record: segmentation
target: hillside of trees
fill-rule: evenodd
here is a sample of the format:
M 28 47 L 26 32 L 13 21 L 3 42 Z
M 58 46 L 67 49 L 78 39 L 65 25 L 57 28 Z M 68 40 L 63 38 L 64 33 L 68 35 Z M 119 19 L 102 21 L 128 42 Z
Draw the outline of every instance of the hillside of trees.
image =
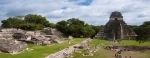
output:
M 24 16 L 20 16 L 10 17 L 6 19 L 1 21 L 2 23 L 1 27 L 4 28 L 14 28 L 26 30 L 40 30 L 46 27 L 56 28 L 66 35 L 67 36 L 72 35 L 70 36 L 77 37 L 94 37 L 103 27 L 104 26 L 100 26 L 90 25 L 81 20 L 77 18 L 71 18 L 67 20 L 63 20 L 58 22 L 55 24 L 48 21 L 47 18 L 40 15 L 34 14 L 28 14 Z M 136 40 L 142 42 L 149 40 L 150 40 L 150 21 L 146 21 L 144 22 L 143 23 L 143 24 L 139 26 L 135 25 L 131 25 L 128 27 L 131 27 L 136 33 L 138 35 Z

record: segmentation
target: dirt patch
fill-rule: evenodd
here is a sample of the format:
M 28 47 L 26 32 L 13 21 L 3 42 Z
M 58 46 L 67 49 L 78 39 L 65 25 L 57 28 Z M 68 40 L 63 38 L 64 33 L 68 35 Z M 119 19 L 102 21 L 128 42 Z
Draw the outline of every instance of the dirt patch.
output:
M 150 50 L 150 46 L 106 46 L 105 49 L 108 50 L 119 50 L 117 49 L 124 51 L 141 51 Z
M 148 53 L 150 53 L 150 52 L 146 52 L 149 51 L 150 51 L 150 47 L 148 46 L 106 46 L 105 49 L 107 50 L 114 51 L 114 56 L 108 58 L 114 58 L 119 56 L 120 54 L 122 58 L 131 58 L 129 57 L 134 58 L 132 57 L 137 58 L 141 58 L 146 57 L 144 56 Z M 116 55 L 117 55 L 117 56 L 116 57 Z

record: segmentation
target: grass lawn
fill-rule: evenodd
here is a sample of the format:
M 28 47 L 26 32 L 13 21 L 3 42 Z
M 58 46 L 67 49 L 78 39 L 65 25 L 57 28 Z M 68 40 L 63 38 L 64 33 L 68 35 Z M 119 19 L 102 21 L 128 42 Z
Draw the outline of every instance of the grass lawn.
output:
M 53 44 L 52 46 L 48 46 L 36 45 L 28 45 L 28 48 L 32 48 L 34 50 L 30 51 L 26 50 L 25 52 L 18 54 L 14 54 L 14 55 L 6 53 L 0 53 L 0 58 L 43 58 L 48 55 L 56 52 L 61 50 L 62 49 L 63 49 L 69 46 L 73 45 L 82 41 L 86 39 L 83 38 L 74 38 L 76 39 L 72 39 L 71 42 L 72 43 L 74 44 L 68 44 L 66 40 L 64 43 L 58 44 Z M 58 49 L 59 46 L 60 49 Z
M 94 56 L 82 56 L 83 53 L 75 52 L 71 55 L 73 55 L 73 58 L 115 58 L 114 55 L 116 52 L 115 51 L 105 50 L 103 46 L 101 49 L 102 50 L 96 51 L 98 52 L 93 52 Z M 142 53 L 139 51 L 130 51 L 128 52 L 122 52 L 123 57 L 128 56 L 128 58 L 129 58 L 130 54 L 132 57 L 133 58 L 150 58 L 150 51 L 146 51 L 143 53 Z M 124 45 L 131 45 L 144 46 L 150 46 L 150 42 L 147 42 L 139 44 L 139 43 L 133 40 L 124 40 L 120 43 L 124 43 Z M 93 40 L 89 45 L 91 49 L 92 48 L 98 43 L 104 43 L 102 44 L 107 45 L 107 41 L 104 40 L 94 39 Z M 123 44 L 113 43 L 115 44 L 110 44 L 113 45 L 119 45 L 119 46 Z

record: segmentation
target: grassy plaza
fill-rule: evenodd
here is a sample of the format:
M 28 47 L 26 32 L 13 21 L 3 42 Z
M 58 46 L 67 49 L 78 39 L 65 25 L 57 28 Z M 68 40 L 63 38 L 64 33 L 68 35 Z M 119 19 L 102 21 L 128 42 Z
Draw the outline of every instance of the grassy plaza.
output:
M 116 58 L 114 56 L 116 52 L 115 51 L 105 50 L 103 46 L 100 47 L 102 48 L 98 51 L 96 52 L 93 52 L 93 56 L 85 56 L 81 55 L 85 52 L 82 52 L 82 49 L 80 53 L 78 52 L 76 52 L 72 54 L 73 58 Z M 132 56 L 134 58 L 150 58 L 150 54 L 149 56 L 150 52 L 150 50 L 146 51 L 142 53 L 140 51 L 136 51 L 122 52 L 123 56 Z M 128 45 L 129 46 L 133 45 L 140 46 L 150 46 L 150 42 L 146 42 L 139 44 L 139 42 L 137 42 L 134 40 L 124 40 L 120 43 L 124 43 L 124 45 Z M 105 47 L 106 44 L 107 46 L 107 41 L 105 40 L 93 39 L 93 40 L 89 45 L 91 50 L 97 43 L 103 43 Z M 123 46 L 121 45 L 123 44 L 114 43 L 112 44 L 111 45 Z
M 26 51 L 19 54 L 14 54 L 14 55 L 6 53 L 0 53 L 0 58 L 43 58 L 50 54 L 57 52 L 69 46 L 71 46 L 84 40 L 86 39 L 84 38 L 75 38 L 70 41 L 72 44 L 68 44 L 67 39 L 66 41 L 64 37 L 64 40 L 65 42 L 59 44 L 55 43 L 51 45 L 53 46 L 49 46 L 37 45 L 28 45 L 28 48 L 34 49 L 30 51 L 28 50 L 24 50 Z
M 84 38 L 74 38 L 76 39 L 72 39 L 71 42 L 73 44 L 69 44 L 68 45 L 67 40 L 64 39 L 65 42 L 61 43 L 62 44 L 57 44 L 55 43 L 50 46 L 36 45 L 28 45 L 28 48 L 34 49 L 32 50 L 24 50 L 26 51 L 19 54 L 14 54 L 14 55 L 6 53 L 0 53 L 0 58 L 43 58 L 48 55 L 59 51 L 69 46 L 71 46 L 80 42 L 86 39 Z M 105 45 L 101 46 L 100 50 L 96 51 L 98 52 L 93 52 L 93 56 L 85 56 L 81 55 L 85 52 L 81 52 L 84 50 L 80 50 L 79 49 L 80 53 L 79 52 L 75 52 L 72 54 L 70 54 L 74 57 L 72 58 L 114 58 L 115 51 L 105 50 L 104 47 L 105 46 L 108 44 L 108 41 L 104 40 L 97 39 L 93 39 L 92 42 L 89 43 L 89 48 L 91 49 L 98 43 L 102 44 L 102 43 Z M 123 52 L 121 53 L 125 56 L 128 55 L 128 56 L 132 55 L 132 57 L 137 58 L 150 58 L 150 50 L 148 50 L 142 53 L 139 51 L 137 51 Z M 128 45 L 128 46 L 132 45 L 141 46 L 150 46 L 150 42 L 145 42 L 140 44 L 134 40 L 124 40 L 120 42 L 125 44 L 123 45 Z M 121 45 L 123 44 L 114 43 L 112 44 L 111 45 L 123 46 Z

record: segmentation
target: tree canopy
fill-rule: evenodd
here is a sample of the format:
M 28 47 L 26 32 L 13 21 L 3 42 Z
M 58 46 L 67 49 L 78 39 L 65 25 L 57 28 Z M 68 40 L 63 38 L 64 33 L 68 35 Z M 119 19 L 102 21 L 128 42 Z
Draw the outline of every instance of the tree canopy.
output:
M 77 18 L 70 18 L 72 19 L 67 19 L 69 20 L 65 21 L 64 20 L 59 22 L 56 24 L 56 28 L 60 30 L 62 32 L 68 36 L 69 35 L 76 37 L 89 37 L 93 35 L 94 33 L 95 35 L 95 31 L 92 27 L 92 26 L 85 23 L 83 22 L 85 21 L 80 20 Z
M 34 14 L 27 14 L 26 16 L 22 16 L 10 17 L 5 20 L 0 21 L 2 22 L 2 27 L 7 28 L 20 28 L 24 30 L 39 30 L 44 28 L 45 27 L 55 27 L 55 24 L 51 23 L 44 17 L 40 15 Z
M 5 20 L 0 21 L 2 22 L 2 23 L 1 27 L 6 28 L 19 28 L 25 30 L 40 30 L 44 28 L 45 27 L 57 28 L 59 30 L 67 36 L 72 35 L 70 36 L 77 37 L 93 37 L 104 27 L 102 26 L 98 26 L 90 25 L 81 20 L 80 20 L 77 18 L 71 18 L 67 20 L 63 20 L 56 23 L 57 24 L 51 23 L 46 19 L 47 18 L 40 15 L 34 14 L 28 14 L 24 16 L 20 16 L 10 17 Z M 133 26 L 130 25 L 130 27 L 134 30 L 137 35 L 138 35 L 136 40 L 142 42 L 149 40 L 150 40 L 150 21 L 145 21 L 142 25 L 138 26 L 134 25 L 135 26 L 131 25 Z
M 150 40 L 150 21 L 145 21 L 142 25 L 138 26 L 135 26 L 131 28 L 137 33 L 135 34 L 139 35 L 137 36 L 136 40 L 140 42 L 144 42 Z
M 1 21 L 2 23 L 2 27 L 9 28 L 19 28 L 20 26 L 23 22 L 23 20 L 17 17 L 10 17 L 6 20 Z

